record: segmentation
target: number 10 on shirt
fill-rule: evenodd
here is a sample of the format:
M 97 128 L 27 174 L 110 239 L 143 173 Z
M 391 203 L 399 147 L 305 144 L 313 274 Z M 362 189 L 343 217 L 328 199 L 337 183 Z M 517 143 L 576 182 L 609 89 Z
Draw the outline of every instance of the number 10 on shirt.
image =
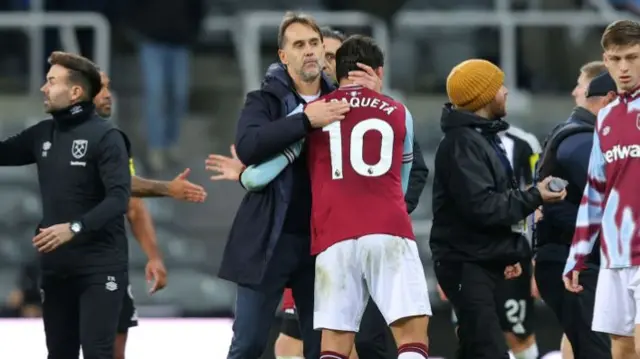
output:
M 350 142 L 349 164 L 353 170 L 360 175 L 367 177 L 378 177 L 384 175 L 391 169 L 393 156 L 394 131 L 390 124 L 380 119 L 374 118 L 370 118 L 357 123 L 351 131 L 349 144 Z M 324 127 L 323 131 L 329 133 L 329 141 L 332 175 L 332 180 L 338 180 L 343 178 L 343 165 L 342 156 L 343 152 L 342 145 L 342 122 L 338 121 Z M 375 131 L 381 134 L 380 160 L 374 164 L 367 164 L 364 160 L 363 152 L 364 146 L 364 135 L 370 131 Z

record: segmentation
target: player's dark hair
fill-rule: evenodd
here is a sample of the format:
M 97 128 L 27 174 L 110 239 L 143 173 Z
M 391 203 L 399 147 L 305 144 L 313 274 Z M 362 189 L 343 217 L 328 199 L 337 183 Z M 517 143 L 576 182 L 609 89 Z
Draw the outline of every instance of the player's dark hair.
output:
M 278 48 L 282 50 L 286 42 L 285 33 L 289 26 L 296 24 L 301 24 L 306 26 L 310 28 L 319 34 L 321 42 L 323 40 L 321 31 L 317 23 L 314 18 L 307 14 L 287 11 L 284 16 L 279 27 L 278 36 Z
M 50 56 L 48 60 L 50 65 L 58 65 L 67 69 L 69 73 L 68 77 L 68 81 L 72 84 L 82 87 L 85 95 L 85 100 L 93 100 L 96 95 L 100 92 L 102 86 L 100 72 L 98 66 L 87 58 L 76 54 L 58 51 L 54 51 Z
M 640 44 L 640 23 L 630 20 L 618 20 L 608 25 L 603 34 L 601 40 L 601 46 L 605 51 L 614 47 L 622 47 L 638 45 Z
M 344 41 L 336 53 L 336 76 L 338 81 L 348 76 L 348 72 L 361 69 L 357 65 L 358 62 L 369 66 L 375 70 L 384 66 L 384 56 L 382 51 L 372 38 L 361 35 L 353 35 Z
M 341 43 L 345 41 L 347 39 L 346 38 L 345 34 L 340 31 L 333 29 L 330 27 L 324 27 L 320 28 L 323 39 L 326 38 L 334 39 L 340 41 Z

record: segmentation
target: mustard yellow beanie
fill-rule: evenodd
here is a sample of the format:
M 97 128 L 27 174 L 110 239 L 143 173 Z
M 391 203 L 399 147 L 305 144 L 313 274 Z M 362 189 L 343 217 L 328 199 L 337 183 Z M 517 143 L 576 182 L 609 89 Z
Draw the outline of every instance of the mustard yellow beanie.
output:
M 472 59 L 463 62 L 454 67 L 448 76 L 446 86 L 448 98 L 455 107 L 461 109 L 474 112 L 489 104 L 493 100 L 503 84 L 504 78 L 504 73 L 500 68 L 488 61 L 479 59 Z

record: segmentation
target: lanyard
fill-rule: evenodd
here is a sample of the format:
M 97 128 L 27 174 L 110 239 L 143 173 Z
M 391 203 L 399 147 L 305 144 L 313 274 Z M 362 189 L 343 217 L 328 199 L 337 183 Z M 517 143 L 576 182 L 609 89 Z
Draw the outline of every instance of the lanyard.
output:
M 489 141 L 496 152 L 503 166 L 506 171 L 508 176 L 511 183 L 511 188 L 518 188 L 517 182 L 515 180 L 514 172 L 510 162 L 505 151 L 504 146 L 498 136 L 492 135 L 494 136 L 490 136 Z

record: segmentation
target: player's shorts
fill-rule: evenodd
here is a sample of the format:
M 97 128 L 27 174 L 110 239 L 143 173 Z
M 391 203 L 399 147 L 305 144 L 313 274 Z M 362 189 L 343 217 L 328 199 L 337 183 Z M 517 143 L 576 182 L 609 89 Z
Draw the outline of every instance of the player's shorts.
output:
M 500 284 L 496 291 L 496 306 L 500 320 L 500 325 L 504 333 L 512 333 L 521 338 L 525 338 L 533 334 L 533 316 L 534 300 L 531 294 L 531 287 L 532 267 L 530 263 L 528 265 L 524 265 L 522 274 L 517 278 L 510 280 L 506 280 Z M 452 322 L 457 327 L 457 318 L 454 310 L 452 308 Z
M 632 266 L 634 267 L 615 269 L 600 269 L 596 288 L 592 327 L 593 331 L 606 333 L 615 335 L 633 337 L 635 325 L 640 324 L 640 310 L 635 310 L 640 307 L 640 266 Z
M 138 326 L 138 316 L 137 311 L 134 304 L 134 299 L 131 288 L 131 285 L 128 285 L 127 290 L 127 295 L 124 296 L 123 303 L 118 324 L 117 331 L 118 334 L 122 334 L 127 333 L 129 328 Z
M 425 275 L 415 240 L 383 234 L 372 234 L 355 239 L 346 240 L 333 245 L 318 255 L 316 260 L 315 285 L 314 328 L 354 332 L 358 331 L 362 316 L 370 296 L 376 304 L 388 325 L 402 318 L 414 316 L 432 315 Z
M 301 335 L 297 313 L 291 289 L 286 288 L 283 296 L 282 307 L 280 313 L 282 319 L 280 333 L 286 335 L 295 339 L 301 340 Z
M 533 334 L 534 300 L 531 293 L 532 266 L 530 262 L 522 263 L 522 274 L 515 279 L 502 281 L 499 285 L 496 292 L 496 302 L 502 330 L 506 333 L 512 333 L 521 338 L 525 338 Z

